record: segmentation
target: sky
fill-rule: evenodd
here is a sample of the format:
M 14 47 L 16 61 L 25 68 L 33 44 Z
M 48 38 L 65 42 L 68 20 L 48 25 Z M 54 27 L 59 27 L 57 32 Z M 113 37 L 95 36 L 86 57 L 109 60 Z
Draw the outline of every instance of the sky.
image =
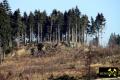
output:
M 116 34 L 120 34 L 120 19 L 119 21 L 120 15 L 120 0 L 8 0 L 9 3 L 12 10 L 13 11 L 14 11 L 19 8 L 22 14 L 25 10 L 28 14 L 31 10 L 33 13 L 35 9 L 39 10 L 41 11 L 46 10 L 47 14 L 50 15 L 50 13 L 51 13 L 53 9 L 55 9 L 59 10 L 63 12 L 66 10 L 68 10 L 72 8 L 75 8 L 77 5 L 80 10 L 82 14 L 87 14 L 90 19 L 92 15 L 95 18 L 98 13 L 99 11 L 99 13 L 103 13 L 103 14 L 106 19 L 106 25 L 104 29 L 104 33 L 105 32 L 103 35 L 102 44 L 107 44 L 110 34 L 115 32 Z M 3 0 L 0 0 L 1 1 Z

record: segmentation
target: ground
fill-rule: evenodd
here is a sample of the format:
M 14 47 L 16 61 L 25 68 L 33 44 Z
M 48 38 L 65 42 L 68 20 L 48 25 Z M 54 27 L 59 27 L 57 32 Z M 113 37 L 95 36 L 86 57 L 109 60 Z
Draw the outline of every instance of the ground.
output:
M 48 49 L 44 49 L 46 53 L 38 57 L 30 55 L 30 52 L 28 48 L 27 50 L 27 47 L 22 48 L 16 51 L 15 55 L 11 57 L 9 55 L 0 66 L 0 74 L 1 79 L 4 78 L 3 80 L 49 80 L 49 79 L 51 76 L 55 78 L 63 75 L 67 75 L 76 77 L 79 80 L 84 80 L 80 78 L 88 77 L 87 72 L 88 74 L 89 68 L 89 64 L 90 66 L 90 77 L 93 79 L 97 78 L 97 75 L 99 67 L 109 67 L 115 66 L 120 67 L 120 56 L 119 52 L 120 50 L 116 49 L 113 49 L 111 52 L 111 49 L 105 48 L 100 48 L 92 49 L 90 52 L 88 47 L 83 48 L 83 47 L 72 48 L 63 46 L 59 46 L 52 48 Z M 20 54 L 21 52 L 21 56 Z

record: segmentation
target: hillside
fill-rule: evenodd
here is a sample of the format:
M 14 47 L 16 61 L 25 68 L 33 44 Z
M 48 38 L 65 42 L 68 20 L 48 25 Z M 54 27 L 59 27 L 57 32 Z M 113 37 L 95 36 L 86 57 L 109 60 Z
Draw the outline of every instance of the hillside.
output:
M 63 75 L 67 75 L 76 77 L 78 80 L 85 79 L 84 77 L 88 77 L 88 73 L 90 70 L 90 77 L 93 79 L 97 78 L 97 75 L 99 67 L 103 67 L 108 66 L 112 67 L 113 66 L 120 67 L 120 50 L 116 48 L 116 49 L 100 48 L 90 48 L 92 49 L 85 47 L 86 48 L 80 47 L 75 48 L 67 47 L 64 45 L 59 45 L 55 47 L 49 47 L 47 50 L 48 45 L 43 48 L 45 48 L 44 50 L 45 54 L 41 54 L 40 56 L 36 56 L 30 55 L 30 49 L 29 49 L 25 46 L 23 50 L 23 48 L 16 50 L 16 53 L 14 54 L 18 54 L 20 55 L 15 55 L 11 57 L 9 54 L 4 61 L 0 66 L 0 78 L 6 78 L 2 80 L 49 80 L 48 78 L 53 77 L 55 78 Z M 89 70 L 89 66 L 90 64 L 90 68 Z M 90 55 L 88 54 L 91 53 Z M 51 80 L 53 79 L 49 79 Z

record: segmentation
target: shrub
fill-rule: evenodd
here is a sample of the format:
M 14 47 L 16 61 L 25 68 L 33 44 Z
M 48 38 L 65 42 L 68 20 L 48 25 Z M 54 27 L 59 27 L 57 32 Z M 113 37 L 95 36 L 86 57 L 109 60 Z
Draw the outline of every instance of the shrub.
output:
M 4 75 L 0 73 L 0 80 L 6 80 Z
M 5 54 L 10 54 L 8 53 L 12 52 L 12 48 L 11 47 L 7 49 L 6 48 Z
M 68 75 L 65 75 L 55 78 L 49 80 L 79 80 L 74 77 L 71 77 Z
M 37 47 L 39 48 L 37 49 L 41 51 L 44 45 L 41 43 L 39 43 Z

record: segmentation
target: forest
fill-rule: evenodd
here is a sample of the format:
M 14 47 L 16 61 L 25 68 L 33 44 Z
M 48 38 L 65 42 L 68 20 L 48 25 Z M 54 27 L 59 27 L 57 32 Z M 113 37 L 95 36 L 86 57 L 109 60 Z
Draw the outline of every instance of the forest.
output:
M 65 11 L 66 12 L 62 12 L 56 9 L 53 10 L 49 16 L 46 11 L 35 10 L 34 12 L 30 12 L 29 14 L 25 11 L 22 15 L 20 9 L 18 9 L 13 12 L 11 9 L 9 4 L 7 0 L 3 0 L 0 4 L 0 66 L 0 70 L 2 70 L 2 62 L 3 60 L 3 67 L 7 60 L 6 55 L 9 55 L 9 53 L 13 53 L 18 50 L 21 49 L 20 47 L 22 46 L 22 50 L 24 46 L 25 52 L 26 53 L 28 52 L 27 51 L 31 49 L 31 45 L 34 45 L 34 49 L 37 44 L 46 44 L 44 43 L 53 44 L 57 44 L 62 43 L 67 44 L 68 48 L 63 49 L 56 47 L 58 48 L 53 47 L 48 51 L 41 52 L 37 51 L 40 53 L 46 53 L 48 52 L 49 54 L 43 58 L 43 62 L 41 61 L 40 60 L 39 64 L 44 64 L 45 68 L 49 69 L 47 65 L 50 63 L 53 64 L 54 63 L 62 65 L 63 64 L 68 61 L 70 62 L 71 60 L 74 61 L 81 59 L 81 56 L 84 60 L 83 56 L 89 56 L 89 54 L 84 54 L 87 53 L 91 53 L 93 57 L 94 58 L 86 58 L 88 59 L 92 59 L 97 58 L 90 63 L 94 63 L 98 62 L 103 63 L 104 61 L 105 60 L 101 61 L 103 57 L 107 62 L 106 58 L 111 60 L 111 58 L 107 56 L 109 56 L 114 55 L 119 53 L 120 41 L 120 36 L 119 34 L 111 33 L 107 46 L 105 48 L 101 48 L 102 44 L 100 44 L 100 39 L 104 32 L 103 31 L 107 22 L 107 21 L 103 13 L 100 13 L 96 14 L 96 17 L 92 17 L 91 15 L 90 19 L 87 14 L 81 13 L 80 9 L 76 5 L 75 7 Z M 19 58 L 15 56 L 15 58 L 9 59 L 14 62 L 14 61 L 18 60 L 18 64 L 25 61 L 26 62 L 28 62 L 32 60 L 37 62 L 37 61 L 42 59 L 38 58 L 32 58 L 27 56 L 26 58 L 22 57 Z M 71 48 L 69 48 L 71 44 L 78 45 L 80 44 L 82 46 L 79 48 L 75 48 L 75 46 Z M 51 80 L 78 80 L 73 78 L 72 78 L 70 79 L 48 79 Z M 52 59 L 50 55 L 53 55 L 53 57 L 58 58 L 58 63 L 57 63 Z M 75 64 L 70 64 L 70 68 L 67 69 L 76 69 Z M 86 49 L 86 48 L 92 51 L 84 52 L 83 53 L 82 49 Z M 49 60 L 49 58 L 54 61 L 53 62 L 51 61 L 47 63 L 47 59 Z M 91 50 L 92 46 L 96 47 L 94 51 Z M 45 79 L 33 79 L 36 80 L 47 80 Z M 62 54 L 64 58 L 60 57 L 60 53 Z M 115 60 L 118 61 L 118 57 L 117 55 Z M 24 64 L 29 65 L 29 62 Z M 91 41 L 89 38 L 90 36 L 92 39 Z M 45 60 L 47 64 L 43 63 Z M 19 73 L 19 75 L 24 75 L 21 73 Z M 17 79 L 19 80 L 23 80 L 23 79 L 22 77 L 21 79 Z M 30 79 L 24 79 L 25 80 L 32 80 Z M 64 55 L 66 54 L 65 53 L 71 53 L 69 54 Z M 113 49 L 113 47 L 118 47 L 116 48 Z M 53 67 L 49 68 L 52 70 Z M 4 80 L 8 80 L 10 79 L 3 79 Z M 113 51 L 111 51 L 111 47 L 112 49 Z M 88 69 L 90 66 L 86 68 Z M 28 69 L 28 73 L 30 73 L 29 71 Z M 15 79 L 11 79 L 10 80 L 14 80 Z M 43 75 L 42 71 L 41 74 Z M 70 77 L 66 75 L 65 75 L 65 76 Z M 0 76 L 1 79 L 3 78 Z M 75 54 L 72 53 L 76 52 L 75 53 Z M 13 64 L 16 65 L 18 65 L 17 64 Z M 12 74 L 11 71 L 10 74 Z M 64 52 L 61 51 L 63 50 Z M 59 53 L 57 54 L 54 53 Z M 38 68 L 33 68 L 36 69 Z M 26 73 L 27 75 L 27 70 Z M 8 75 L 9 77 L 9 72 Z M 111 63 L 112 64 L 112 60 Z
M 74 42 L 83 44 L 87 43 L 87 37 L 90 36 L 96 37 L 96 45 L 100 44 L 99 43 L 100 33 L 102 33 L 103 28 L 104 29 L 106 21 L 104 16 L 102 13 L 98 13 L 95 19 L 92 16 L 91 19 L 88 19 L 88 17 L 86 14 L 82 14 L 78 8 L 76 5 L 76 7 L 64 12 L 64 13 L 59 11 L 55 9 L 52 11 L 51 15 L 48 16 L 46 12 L 47 11 L 40 12 L 40 10 L 35 10 L 34 12 L 30 12 L 29 16 L 25 11 L 22 17 L 19 9 L 15 10 L 17 11 L 12 12 L 9 5 L 7 0 L 5 0 L 1 3 L 0 4 L 0 33 L 1 45 L 6 49 L 13 46 L 13 44 L 12 44 L 15 39 L 20 39 L 18 40 L 24 43 L 22 44 L 31 43 L 50 42 L 59 42 L 63 41 L 70 42 Z

